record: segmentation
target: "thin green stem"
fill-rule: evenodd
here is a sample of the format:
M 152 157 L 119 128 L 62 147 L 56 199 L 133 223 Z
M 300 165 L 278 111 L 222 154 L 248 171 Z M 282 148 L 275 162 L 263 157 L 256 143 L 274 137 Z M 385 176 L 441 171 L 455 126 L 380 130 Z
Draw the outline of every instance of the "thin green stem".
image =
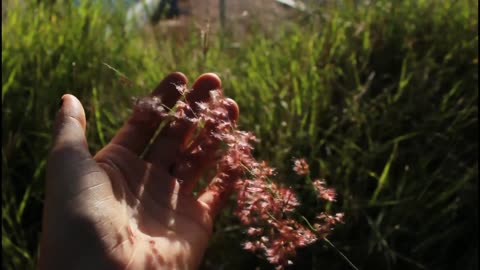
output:
M 332 244 L 334 243 L 331 243 L 326 237 L 322 239 L 330 246 L 337 251 L 342 258 L 354 269 L 356 270 L 360 270 L 345 256 L 347 255 L 345 255 Z
M 358 269 L 347 257 L 328 240 L 328 238 L 324 237 L 323 240 L 339 253 L 339 254 L 353 269 L 358 270 Z M 317 231 L 306 218 L 305 216 L 301 215 L 300 214 L 300 218 L 302 218 L 310 229 L 311 230 L 316 233 L 317 233 Z

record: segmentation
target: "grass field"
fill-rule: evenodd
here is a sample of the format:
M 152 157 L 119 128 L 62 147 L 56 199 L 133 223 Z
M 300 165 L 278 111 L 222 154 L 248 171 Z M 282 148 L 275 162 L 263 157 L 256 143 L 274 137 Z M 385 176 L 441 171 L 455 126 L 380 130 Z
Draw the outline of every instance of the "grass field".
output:
M 314 9 L 278 25 L 275 32 L 247 31 L 240 39 L 227 33 L 203 36 L 194 28 L 179 37 L 178 33 L 155 35 L 146 39 L 142 34 L 124 32 L 123 11 L 85 2 L 77 8 L 59 1 L 55 5 L 39 4 L 35 1 L 6 1 L 7 10 L 2 25 L 2 269 L 34 269 L 41 227 L 45 161 L 51 142 L 52 121 L 62 93 L 73 93 L 83 102 L 88 120 L 88 137 L 92 154 L 107 143 L 131 111 L 132 97 L 147 94 L 169 71 L 182 71 L 191 79 L 205 72 L 215 72 L 221 76 L 226 94 L 236 100 L 241 110 L 240 127 L 254 131 L 261 140 L 256 146 L 256 154 L 290 176 L 282 181 L 293 186 L 300 184 L 291 171 L 292 157 L 305 157 L 310 161 L 313 173 L 324 177 L 339 193 L 338 210 L 345 212 L 345 224 L 337 227 L 330 240 L 360 269 L 478 269 L 478 53 L 478 2 L 473 0 L 441 1 L 436 0 L 372 1 L 344 1 Z M 215 234 L 201 269 L 270 269 L 267 262 L 241 250 L 240 243 L 244 233 L 231 213 L 232 205 L 219 217 Z M 292 269 L 350 269 L 347 263 L 322 241 L 300 251 Z M 308 215 L 313 215 L 311 202 L 303 200 L 301 208 Z

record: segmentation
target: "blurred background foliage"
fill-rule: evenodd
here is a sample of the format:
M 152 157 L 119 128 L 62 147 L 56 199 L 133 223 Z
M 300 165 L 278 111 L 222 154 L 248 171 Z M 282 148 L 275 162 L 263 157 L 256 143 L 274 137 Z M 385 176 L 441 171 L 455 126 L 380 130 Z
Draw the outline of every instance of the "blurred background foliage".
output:
M 80 1 L 76 4 L 64 1 L 2 1 L 2 269 L 33 269 L 37 258 L 41 224 L 45 161 L 51 142 L 52 121 L 62 93 L 72 93 L 82 101 L 87 112 L 89 145 L 93 154 L 107 143 L 131 111 L 132 97 L 147 94 L 168 72 L 180 70 L 192 79 L 205 72 L 215 72 L 221 76 L 226 94 L 236 100 L 241 110 L 240 128 L 254 131 L 261 140 L 257 145 L 256 156 L 267 160 L 287 177 L 278 180 L 301 191 L 305 181 L 291 173 L 292 157 L 305 157 L 310 161 L 313 175 L 323 178 L 339 192 L 338 204 L 326 207 L 345 212 L 345 223 L 337 227 L 329 239 L 360 269 L 478 269 L 478 51 L 478 2 L 467 0 L 448 1 L 428 0 L 386 0 L 356 1 L 340 0 L 310 6 L 307 12 L 298 12 L 268 30 L 259 27 L 261 20 L 251 18 L 249 27 L 239 36 L 230 31 L 228 23 L 219 30 L 186 26 L 184 31 L 126 31 L 125 5 L 106 6 L 99 1 Z M 218 219 L 213 239 L 201 269 L 271 269 L 265 261 L 242 250 L 240 244 L 245 234 L 232 214 L 233 202 Z M 322 241 L 300 251 L 291 269 L 351 269 L 343 259 Z M 300 210 L 311 217 L 320 206 L 305 195 Z

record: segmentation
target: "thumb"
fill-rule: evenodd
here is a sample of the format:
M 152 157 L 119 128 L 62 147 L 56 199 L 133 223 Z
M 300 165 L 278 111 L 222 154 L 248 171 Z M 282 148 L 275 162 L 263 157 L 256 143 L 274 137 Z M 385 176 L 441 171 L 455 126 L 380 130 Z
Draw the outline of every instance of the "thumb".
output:
M 47 183 L 46 192 L 56 196 L 67 197 L 76 194 L 86 186 L 94 183 L 80 183 L 83 181 L 77 181 L 83 176 L 90 173 L 100 171 L 97 165 L 93 159 L 88 149 L 87 141 L 85 136 L 86 124 L 85 112 L 81 103 L 75 96 L 67 94 L 62 97 L 61 106 L 56 115 L 54 130 L 53 146 L 50 153 L 47 164 Z
M 62 96 L 60 109 L 57 113 L 54 125 L 54 141 L 51 153 L 51 157 L 60 156 L 67 157 L 68 155 L 69 160 L 74 159 L 82 160 L 91 158 L 91 154 L 89 153 L 85 135 L 86 127 L 86 119 L 83 107 L 79 100 L 73 95 L 65 94 L 67 95 Z

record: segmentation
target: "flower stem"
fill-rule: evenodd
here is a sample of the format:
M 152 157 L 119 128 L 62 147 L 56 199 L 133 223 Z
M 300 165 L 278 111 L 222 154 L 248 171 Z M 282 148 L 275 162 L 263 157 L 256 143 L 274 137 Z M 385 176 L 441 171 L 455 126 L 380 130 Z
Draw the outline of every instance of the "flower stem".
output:
M 342 258 L 354 269 L 356 270 L 360 270 L 344 255 L 344 254 L 333 245 L 333 243 L 332 243 L 325 237 L 323 240 L 330 246 L 337 251 Z

